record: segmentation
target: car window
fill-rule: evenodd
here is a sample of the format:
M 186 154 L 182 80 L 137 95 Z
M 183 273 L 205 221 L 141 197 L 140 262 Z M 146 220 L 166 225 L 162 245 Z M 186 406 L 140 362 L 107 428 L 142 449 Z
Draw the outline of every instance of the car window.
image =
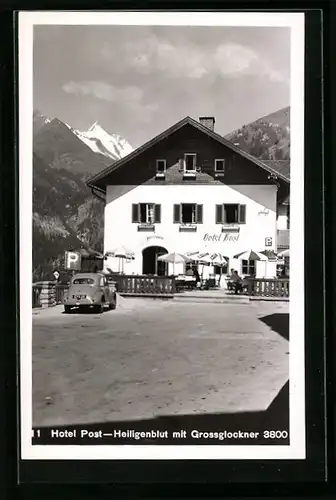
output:
M 100 286 L 105 286 L 105 282 L 104 278 L 101 278 L 100 281 Z
M 73 280 L 73 284 L 77 285 L 80 284 L 90 284 L 90 285 L 95 283 L 94 279 L 90 278 L 78 278 Z

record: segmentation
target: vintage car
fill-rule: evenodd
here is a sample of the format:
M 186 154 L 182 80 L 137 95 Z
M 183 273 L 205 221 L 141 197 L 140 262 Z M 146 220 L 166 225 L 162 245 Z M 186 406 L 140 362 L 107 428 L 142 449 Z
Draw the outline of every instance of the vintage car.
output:
M 64 300 L 64 309 L 65 313 L 71 312 L 72 308 L 77 308 L 86 309 L 90 308 L 98 312 L 103 312 L 105 307 L 112 309 L 116 309 L 117 300 L 116 289 L 115 285 L 108 283 L 106 276 L 100 273 L 78 273 L 72 277 L 68 291 L 66 293 Z

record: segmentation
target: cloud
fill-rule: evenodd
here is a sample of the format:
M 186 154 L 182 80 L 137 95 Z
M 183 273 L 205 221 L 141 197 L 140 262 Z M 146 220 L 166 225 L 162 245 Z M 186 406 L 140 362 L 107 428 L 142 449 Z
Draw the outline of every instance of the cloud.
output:
M 86 81 L 78 82 L 70 81 L 62 86 L 62 89 L 66 92 L 81 96 L 93 96 L 100 99 L 112 102 L 117 102 L 121 100 L 125 100 L 134 103 L 138 103 L 142 101 L 143 95 L 143 90 L 135 86 L 127 86 L 120 88 L 111 85 L 101 81 Z
M 225 78 L 235 78 L 246 75 L 268 78 L 271 81 L 286 81 L 285 75 L 275 69 L 271 63 L 256 50 L 242 44 L 228 42 L 217 45 L 200 45 L 191 43 L 186 40 L 179 40 L 175 43 L 160 37 L 152 33 L 144 38 L 138 40 L 126 41 L 117 46 L 105 43 L 101 50 L 101 56 L 103 61 L 113 65 L 113 70 L 120 73 L 130 70 L 135 70 L 138 74 L 147 75 L 158 72 L 172 78 L 188 78 L 192 80 L 198 80 L 208 76 L 220 75 Z
M 101 81 L 83 81 L 79 82 L 71 81 L 62 86 L 63 91 L 78 96 L 90 96 L 100 100 L 104 100 L 113 103 L 119 104 L 131 111 L 134 115 L 142 117 L 142 121 L 146 122 L 150 120 L 152 113 L 156 112 L 158 107 L 156 104 L 143 102 L 144 94 L 143 90 L 135 86 L 116 87 L 105 82 Z

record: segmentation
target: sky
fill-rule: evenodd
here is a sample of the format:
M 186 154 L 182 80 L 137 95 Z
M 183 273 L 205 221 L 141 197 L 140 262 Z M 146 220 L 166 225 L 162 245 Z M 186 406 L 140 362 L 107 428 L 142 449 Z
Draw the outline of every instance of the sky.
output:
M 214 116 L 216 120 L 215 131 L 224 135 L 252 121 L 290 105 L 290 28 L 259 27 L 115 26 L 34 26 L 33 81 L 33 107 L 50 118 L 57 118 L 82 131 L 88 129 L 96 120 L 109 132 L 124 136 L 133 147 L 137 147 L 188 115 L 196 119 L 200 116 Z

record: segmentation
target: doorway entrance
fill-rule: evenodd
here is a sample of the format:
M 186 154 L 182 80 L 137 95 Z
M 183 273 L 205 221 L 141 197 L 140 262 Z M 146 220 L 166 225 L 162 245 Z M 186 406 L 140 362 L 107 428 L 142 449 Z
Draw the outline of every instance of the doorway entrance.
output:
M 168 253 L 164 247 L 156 246 L 151 246 L 146 248 L 142 251 L 143 259 L 143 267 L 142 271 L 144 275 L 148 274 L 153 275 L 164 276 L 168 274 L 168 263 L 157 260 L 159 256 Z

